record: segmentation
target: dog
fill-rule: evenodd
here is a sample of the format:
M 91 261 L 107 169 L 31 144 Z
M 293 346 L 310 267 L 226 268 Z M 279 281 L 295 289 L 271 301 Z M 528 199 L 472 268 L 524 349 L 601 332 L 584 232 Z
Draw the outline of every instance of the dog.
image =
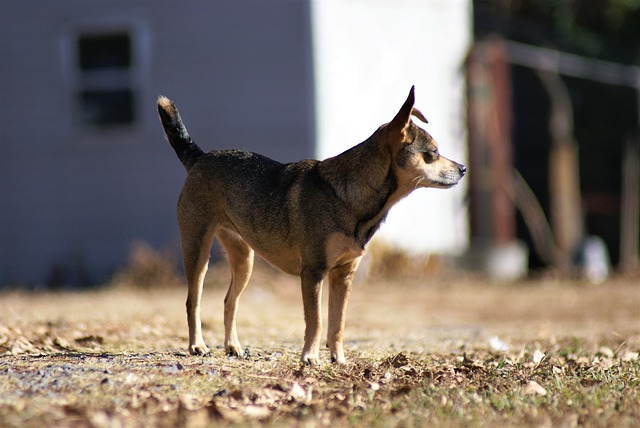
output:
M 393 205 L 417 188 L 449 188 L 457 184 L 465 174 L 467 167 L 440 155 L 437 143 L 430 135 L 411 120 L 412 115 L 426 124 L 427 120 L 414 106 L 414 86 L 394 119 L 380 127 L 365 141 L 338 155 L 324 160 L 305 160 L 284 164 L 259 154 L 236 150 L 217 150 L 206 153 L 191 139 L 174 104 L 164 96 L 158 97 L 157 106 L 166 138 L 188 172 L 178 203 L 177 216 L 181 235 L 184 269 L 188 287 L 186 306 L 189 334 L 189 352 L 193 355 L 206 355 L 210 352 L 203 339 L 201 323 L 201 296 L 213 238 L 217 238 L 227 254 L 231 271 L 231 282 L 224 301 L 225 352 L 232 356 L 242 356 L 244 352 L 236 332 L 236 319 L 239 297 L 247 285 L 253 267 L 254 251 L 278 269 L 301 278 L 305 328 L 301 362 L 318 365 L 321 336 L 321 291 L 324 278 L 328 278 L 329 300 L 327 344 L 332 362 L 345 363 L 343 341 L 346 311 L 354 274 L 367 245 Z

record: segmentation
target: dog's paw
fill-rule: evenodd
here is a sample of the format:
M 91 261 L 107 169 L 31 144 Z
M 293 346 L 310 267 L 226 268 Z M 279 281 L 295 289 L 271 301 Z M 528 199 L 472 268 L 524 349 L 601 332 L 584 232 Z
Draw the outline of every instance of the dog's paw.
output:
M 314 366 L 319 364 L 319 357 L 316 355 L 309 355 L 303 354 L 301 357 L 301 361 L 303 364 L 310 365 Z
M 189 351 L 191 355 L 198 356 L 205 356 L 210 355 L 210 351 L 206 345 L 202 344 L 203 345 L 192 345 L 189 347 Z
M 242 357 L 246 356 L 245 350 L 243 349 L 241 345 L 237 344 L 238 345 L 235 344 L 231 345 L 227 345 L 225 348 L 226 354 L 229 356 L 238 357 Z
M 333 363 L 342 364 L 346 363 L 345 355 L 344 354 L 343 345 L 341 341 L 337 341 L 333 343 L 327 343 L 330 351 L 331 362 Z
M 331 362 L 337 364 L 345 364 L 346 362 L 344 355 L 332 355 L 331 358 Z

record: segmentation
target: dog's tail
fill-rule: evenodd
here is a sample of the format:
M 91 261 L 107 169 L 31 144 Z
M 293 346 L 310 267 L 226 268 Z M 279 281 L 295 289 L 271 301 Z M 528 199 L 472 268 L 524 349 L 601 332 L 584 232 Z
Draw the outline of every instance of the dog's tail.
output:
M 182 121 L 179 113 L 173 102 L 164 96 L 160 96 L 157 101 L 159 115 L 167 139 L 175 151 L 179 159 L 188 171 L 193 167 L 198 160 L 204 153 L 190 137 L 187 130 Z

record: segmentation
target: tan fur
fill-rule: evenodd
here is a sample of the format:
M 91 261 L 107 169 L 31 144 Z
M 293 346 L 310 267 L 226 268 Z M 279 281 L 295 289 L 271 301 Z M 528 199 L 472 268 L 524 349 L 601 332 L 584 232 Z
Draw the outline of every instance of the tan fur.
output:
M 205 153 L 191 140 L 173 103 L 163 96 L 158 99 L 159 114 L 167 137 L 188 172 L 178 205 L 178 222 L 181 233 L 185 274 L 188 283 L 187 312 L 190 354 L 205 356 L 209 351 L 202 337 L 200 310 L 202 287 L 213 239 L 217 237 L 227 253 L 232 275 L 224 306 L 225 352 L 238 356 L 244 352 L 237 335 L 236 318 L 239 298 L 246 286 L 252 271 L 254 251 L 284 272 L 300 276 L 306 327 L 301 360 L 312 365 L 318 362 L 321 328 L 321 292 L 323 279 L 327 278 L 329 286 L 329 306 L 327 343 L 332 361 L 345 362 L 343 346 L 345 317 L 354 274 L 367 244 L 394 204 L 418 187 L 448 188 L 456 184 L 466 173 L 465 167 L 439 155 L 437 145 L 430 135 L 411 121 L 411 114 L 426 123 L 424 116 L 414 106 L 414 92 L 412 88 L 406 101 L 392 121 L 382 126 L 366 141 L 337 156 L 322 161 L 310 160 L 282 164 L 257 154 L 230 150 Z
M 348 262 L 364 255 L 365 250 L 357 244 L 353 238 L 341 233 L 333 233 L 328 238 L 326 244 L 326 254 L 327 260 L 326 264 L 329 266 L 340 266 Z

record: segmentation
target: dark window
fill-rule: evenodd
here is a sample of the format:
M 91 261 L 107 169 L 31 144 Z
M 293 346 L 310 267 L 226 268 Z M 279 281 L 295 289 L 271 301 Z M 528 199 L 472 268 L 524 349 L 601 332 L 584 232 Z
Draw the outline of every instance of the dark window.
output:
M 135 94 L 132 83 L 132 41 L 129 33 L 114 33 L 112 34 L 96 34 L 80 35 L 77 40 L 77 65 L 79 77 L 79 85 L 76 93 L 79 123 L 86 125 L 103 127 L 132 124 L 135 120 Z
M 79 39 L 78 46 L 79 65 L 81 70 L 91 70 L 111 68 L 128 68 L 131 64 L 131 43 L 129 35 L 125 34 L 115 34 L 113 35 L 84 36 Z
M 123 89 L 121 90 L 85 90 L 80 93 L 80 101 L 82 108 L 82 122 L 100 125 L 108 125 L 126 123 L 131 123 L 133 120 L 133 95 L 131 89 Z

